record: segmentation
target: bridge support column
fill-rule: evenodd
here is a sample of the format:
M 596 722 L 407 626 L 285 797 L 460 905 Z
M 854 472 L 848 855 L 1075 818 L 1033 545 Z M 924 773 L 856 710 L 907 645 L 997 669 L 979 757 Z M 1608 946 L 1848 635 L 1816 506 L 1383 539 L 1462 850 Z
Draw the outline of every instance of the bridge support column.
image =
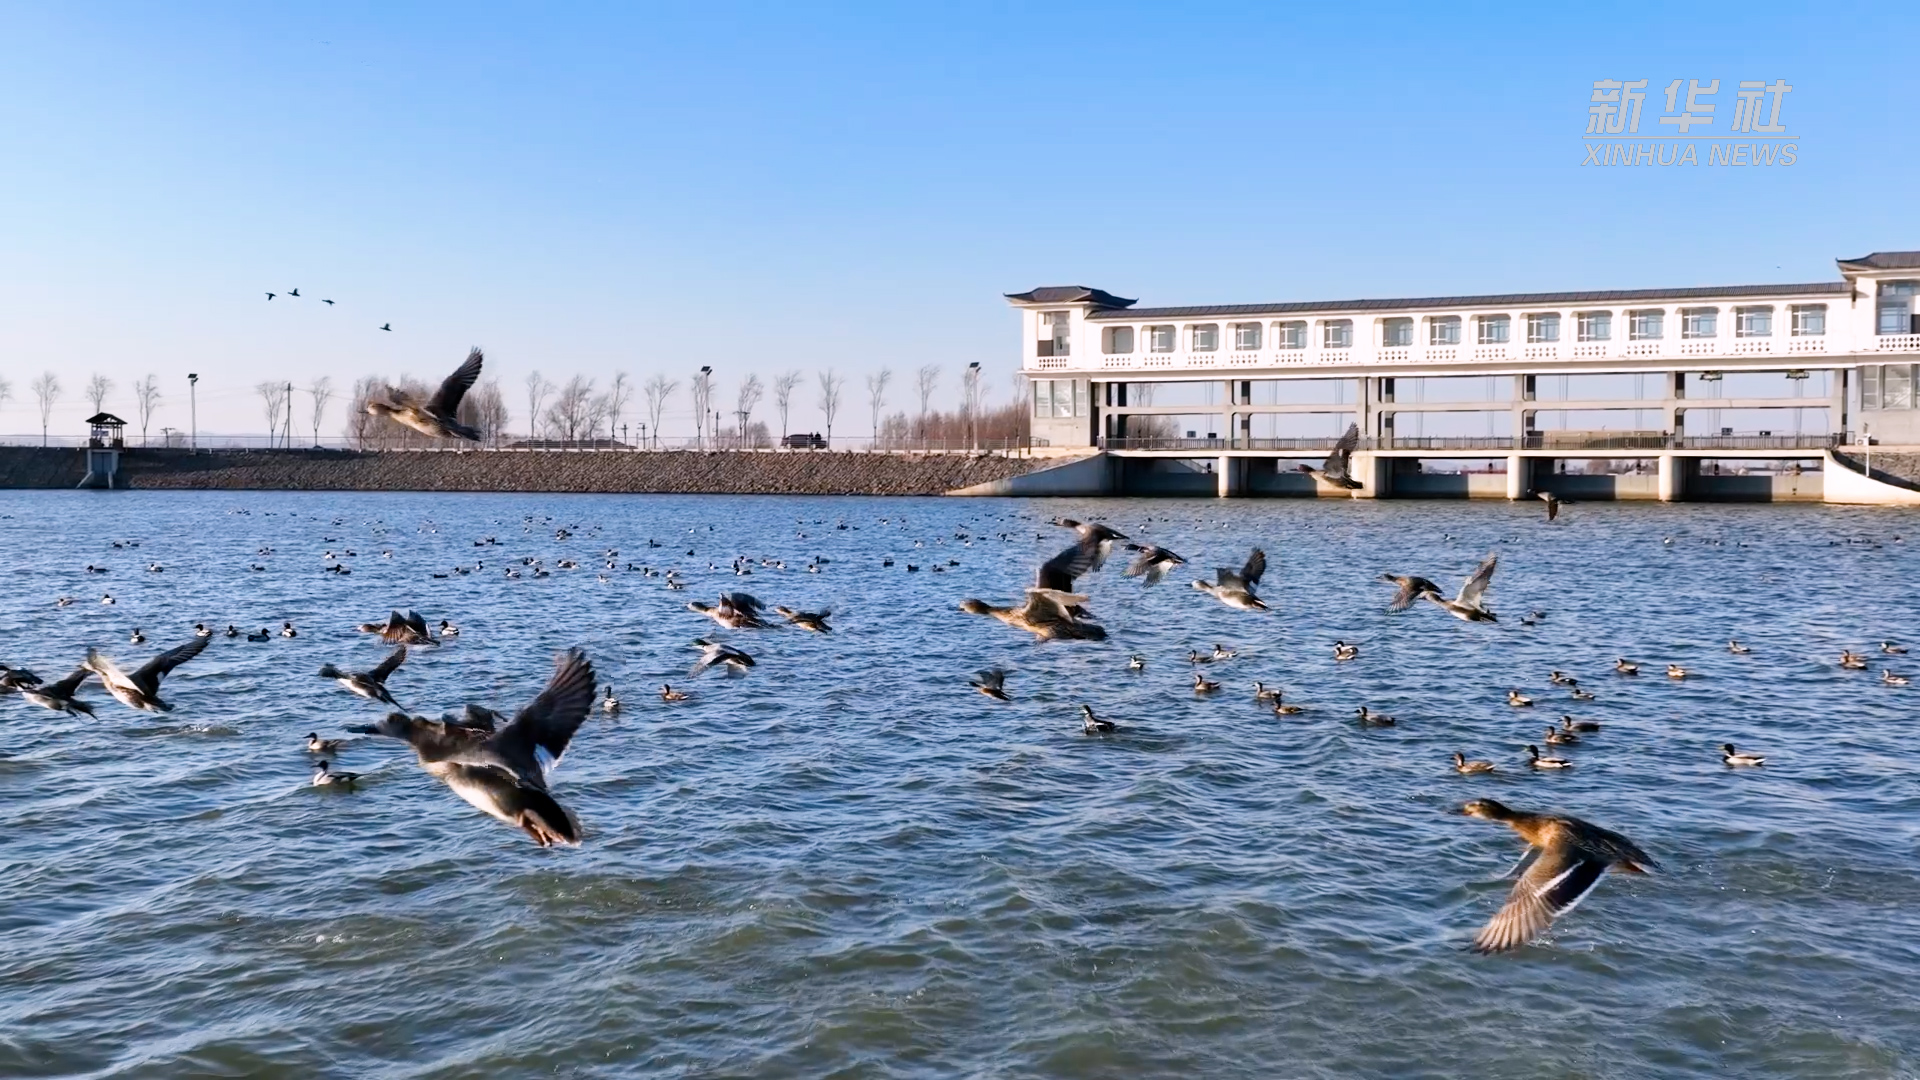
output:
M 1525 498 L 1531 486 L 1530 468 L 1531 460 L 1518 454 L 1510 454 L 1507 458 L 1507 499 L 1514 500 Z
M 1240 460 L 1227 455 L 1221 455 L 1217 460 L 1216 466 L 1217 486 L 1217 494 L 1219 498 L 1230 498 L 1242 493 L 1236 466 L 1240 464 Z
M 1390 496 L 1391 459 L 1366 451 L 1357 451 L 1352 456 L 1350 464 L 1351 476 L 1363 486 L 1350 492 L 1353 498 L 1366 499 L 1384 498 Z
M 1666 502 L 1682 501 L 1684 494 L 1684 486 L 1682 468 L 1683 461 L 1676 455 L 1669 453 L 1658 456 L 1658 480 L 1657 491 L 1659 501 Z

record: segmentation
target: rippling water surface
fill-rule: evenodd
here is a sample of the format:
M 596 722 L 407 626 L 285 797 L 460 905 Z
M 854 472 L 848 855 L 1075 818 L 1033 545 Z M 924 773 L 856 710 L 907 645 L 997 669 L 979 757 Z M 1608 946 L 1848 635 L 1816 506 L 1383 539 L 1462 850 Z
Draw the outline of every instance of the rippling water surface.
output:
M 1902 1076 L 1920 1069 L 1920 803 L 1912 757 L 1919 690 L 1879 686 L 1877 641 L 1920 637 L 1920 516 L 1824 507 L 1577 505 L 1548 527 L 1538 506 L 1476 503 L 897 500 L 134 492 L 0 494 L 0 659 L 57 678 L 95 644 L 125 663 L 188 639 L 193 624 L 299 627 L 295 640 L 219 639 L 166 683 L 173 714 L 136 714 L 89 684 L 97 721 L 0 699 L 0 1076 L 589 1076 Z M 435 715 L 471 700 L 516 710 L 544 684 L 554 650 L 580 644 L 627 707 L 583 726 L 552 785 L 587 830 L 581 848 L 544 850 L 453 797 L 393 742 L 358 739 L 337 757 L 366 778 L 357 792 L 312 789 L 301 736 L 377 719 L 380 709 L 314 676 L 322 662 L 364 670 L 386 650 L 351 627 L 398 606 L 461 625 L 457 641 L 416 652 L 391 683 L 410 711 Z M 1214 567 L 1266 547 L 1273 613 L 1238 613 L 1190 589 L 1186 574 L 1149 589 L 1110 566 L 1083 582 L 1110 642 L 1044 644 L 955 608 L 964 596 L 1007 601 L 1070 535 L 1043 523 L 1059 513 L 1102 520 Z M 1504 828 L 1447 813 L 1475 795 L 1570 812 L 1631 835 L 1664 862 L 1663 876 L 1610 878 L 1538 946 L 1494 958 L 1464 948 L 1502 899 L 1519 841 Z M 693 639 L 716 629 L 683 602 L 742 587 L 771 604 L 836 611 L 832 637 L 789 629 L 721 634 L 760 660 L 748 677 L 688 680 L 693 700 L 666 706 L 650 691 L 684 679 Z M 1488 550 L 1501 553 L 1492 626 L 1458 623 L 1431 605 L 1392 616 L 1379 571 L 1424 573 L 1452 589 Z M 1604 722 L 1565 774 L 1529 774 L 1520 748 L 1563 711 Z M 1204 669 L 1226 689 L 1196 700 L 1185 653 L 1218 642 L 1241 658 Z M 1251 680 L 1278 683 L 1310 712 L 1281 721 L 1252 703 Z M 967 674 L 990 664 L 1010 669 L 1011 704 L 972 693 Z M 1728 740 L 1769 757 L 1765 770 L 1728 771 L 1714 747 Z M 680 568 L 691 588 L 601 565 L 609 547 L 619 563 Z M 528 556 L 583 568 L 508 581 L 501 569 Z M 1081 701 L 1125 725 L 1110 739 L 1079 734 Z M 1577 674 L 1599 700 L 1572 703 L 1545 678 L 1555 668 Z M 1450 773 L 1454 749 L 1501 763 L 1490 778 Z M 1362 703 L 1399 717 L 1395 729 L 1359 730 L 1350 715 Z M 1842 671 L 1834 660 L 1848 646 L 1875 652 L 1873 672 Z M 734 554 L 787 560 L 739 579 L 725 569 Z M 1504 704 L 1510 685 L 1542 699 L 1531 711 Z M 1335 639 L 1361 643 L 1361 660 L 1335 664 Z M 1648 665 L 1636 680 L 1611 672 L 1620 654 Z M 1677 684 L 1658 673 L 1671 660 L 1699 673 Z M 329 550 L 354 573 L 322 571 Z

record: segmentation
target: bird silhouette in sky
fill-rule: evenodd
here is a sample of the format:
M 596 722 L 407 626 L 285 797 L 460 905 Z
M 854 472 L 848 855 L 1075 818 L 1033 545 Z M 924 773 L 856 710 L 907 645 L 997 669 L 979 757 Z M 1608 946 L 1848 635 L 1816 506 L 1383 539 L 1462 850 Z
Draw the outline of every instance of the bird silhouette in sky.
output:
M 334 305 L 334 301 L 330 299 L 322 299 L 321 302 L 330 306 Z
M 276 294 L 272 292 L 266 292 L 266 298 L 270 301 L 275 298 Z
M 299 290 L 296 288 L 290 290 L 288 296 L 296 298 L 300 296 Z
M 390 323 L 381 325 L 380 329 L 384 331 L 391 331 Z

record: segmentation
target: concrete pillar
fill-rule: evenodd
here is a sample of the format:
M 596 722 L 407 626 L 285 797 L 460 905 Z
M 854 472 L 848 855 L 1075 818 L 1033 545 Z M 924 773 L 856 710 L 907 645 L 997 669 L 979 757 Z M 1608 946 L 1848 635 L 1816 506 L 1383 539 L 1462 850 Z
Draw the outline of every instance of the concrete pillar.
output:
M 1352 477 L 1361 483 L 1362 487 L 1352 491 L 1352 497 L 1364 499 L 1382 498 L 1388 495 L 1391 459 L 1369 451 L 1357 451 L 1352 456 L 1350 467 Z
M 1217 495 L 1221 498 L 1228 498 L 1238 494 L 1238 486 L 1235 482 L 1234 467 L 1237 460 L 1229 455 L 1221 454 L 1216 461 Z
M 1525 498 L 1530 487 L 1530 477 L 1528 473 L 1530 459 L 1517 454 L 1510 454 L 1507 458 L 1507 499 L 1514 500 Z
M 1682 458 L 1669 452 L 1658 456 L 1658 499 L 1663 502 L 1680 501 L 1684 498 L 1682 468 Z

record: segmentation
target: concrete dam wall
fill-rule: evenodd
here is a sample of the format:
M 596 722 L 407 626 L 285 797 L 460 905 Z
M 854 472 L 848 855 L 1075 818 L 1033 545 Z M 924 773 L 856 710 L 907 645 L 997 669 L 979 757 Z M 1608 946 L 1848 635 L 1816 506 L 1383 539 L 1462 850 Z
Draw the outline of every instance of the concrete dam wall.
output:
M 491 451 L 439 452 L 301 450 L 191 450 L 139 449 L 122 453 L 116 486 L 144 490 L 270 490 L 847 495 L 935 495 L 1019 476 L 1054 463 L 1047 459 L 958 454 L 913 455 L 877 453 L 716 451 L 590 452 L 556 451 Z M 66 448 L 0 447 L 0 488 L 69 489 L 79 484 L 86 472 L 85 451 Z

